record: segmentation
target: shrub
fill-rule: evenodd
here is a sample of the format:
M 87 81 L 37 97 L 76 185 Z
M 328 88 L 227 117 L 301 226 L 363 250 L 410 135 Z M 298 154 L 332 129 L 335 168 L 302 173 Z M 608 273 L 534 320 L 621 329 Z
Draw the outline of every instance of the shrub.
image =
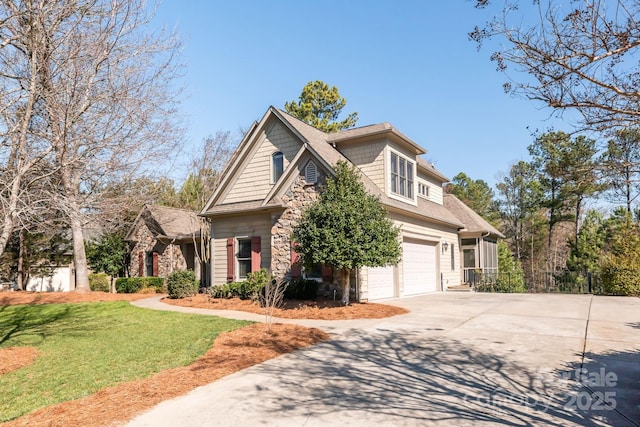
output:
M 244 300 L 248 299 L 257 300 L 261 291 L 266 285 L 270 279 L 270 276 L 266 269 L 262 269 L 258 271 L 249 273 L 246 280 L 237 282 L 233 282 L 221 285 L 213 286 L 207 290 L 208 295 L 214 298 L 232 298 L 236 297 Z
M 115 284 L 117 293 L 136 293 L 148 288 L 154 288 L 156 293 L 162 293 L 164 288 L 164 279 L 159 277 L 132 277 L 128 278 L 118 278 Z
M 494 281 L 487 281 L 476 284 L 476 292 L 512 293 L 526 293 L 527 291 L 525 286 L 522 280 L 509 281 L 503 279 L 499 279 Z
M 288 286 L 285 291 L 285 298 L 289 299 L 306 300 L 315 300 L 317 297 L 318 282 L 314 280 L 306 279 L 298 279 L 290 282 Z
M 609 295 L 632 296 L 640 296 L 640 283 L 638 280 L 638 271 L 631 269 L 624 265 L 620 265 L 614 260 L 610 260 L 602 267 L 601 274 L 602 289 L 599 292 Z
M 190 270 L 185 270 L 181 271 L 175 271 L 170 274 L 167 279 L 167 290 L 170 298 L 174 299 L 178 299 L 196 295 L 198 292 L 199 284 L 195 277 L 195 273 Z
M 88 278 L 89 282 L 90 290 L 93 291 L 110 292 L 110 283 L 109 276 L 105 273 L 91 273 Z

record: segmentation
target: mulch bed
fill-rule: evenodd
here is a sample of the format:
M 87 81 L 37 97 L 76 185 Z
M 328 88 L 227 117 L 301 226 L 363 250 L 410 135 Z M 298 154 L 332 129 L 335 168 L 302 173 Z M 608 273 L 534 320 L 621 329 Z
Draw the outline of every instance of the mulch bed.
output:
M 158 373 L 149 378 L 123 383 L 107 388 L 87 397 L 47 407 L 0 425 L 4 427 L 50 426 L 55 427 L 80 426 L 91 427 L 108 426 L 130 420 L 138 414 L 165 400 L 185 394 L 197 387 L 202 386 L 228 375 L 286 353 L 309 346 L 329 338 L 326 333 L 314 328 L 307 328 L 295 325 L 273 324 L 269 331 L 264 324 L 254 324 L 234 331 L 220 334 L 209 351 L 190 366 L 176 368 Z
M 317 329 L 287 324 L 272 324 L 268 330 L 265 324 L 255 324 L 230 332 L 220 334 L 209 351 L 190 366 L 176 368 L 158 373 L 149 378 L 118 384 L 83 398 L 43 408 L 35 412 L 3 424 L 2 427 L 43 426 L 59 427 L 75 425 L 102 427 L 125 422 L 142 412 L 165 400 L 185 394 L 197 387 L 207 384 L 230 374 L 278 356 L 328 339 L 329 335 Z M 406 309 L 382 304 L 366 303 L 355 303 L 345 307 L 338 301 L 324 300 L 320 301 L 287 301 L 284 307 L 273 312 L 276 317 L 295 319 L 319 319 L 338 320 L 364 318 L 382 318 L 407 313 Z M 1 292 L 0 305 L 93 302 L 126 300 L 131 301 L 150 297 L 150 294 L 114 294 L 101 292 L 71 293 Z M 264 314 L 264 310 L 257 303 L 235 299 L 227 300 L 213 299 L 203 295 L 177 300 L 164 298 L 164 302 L 177 305 L 226 310 L 238 310 Z M 0 376 L 28 365 L 38 357 L 36 349 L 29 347 L 0 348 Z
M 409 313 L 405 308 L 375 303 L 353 303 L 348 306 L 343 306 L 340 301 L 329 300 L 307 301 L 287 300 L 282 308 L 273 310 L 273 316 L 281 318 L 294 319 L 311 319 L 334 320 L 361 319 L 373 319 L 384 318 Z M 163 298 L 163 302 L 180 306 L 222 310 L 237 310 L 260 314 L 265 314 L 264 309 L 257 303 L 249 300 L 212 298 L 202 293 L 196 296 L 180 299 Z

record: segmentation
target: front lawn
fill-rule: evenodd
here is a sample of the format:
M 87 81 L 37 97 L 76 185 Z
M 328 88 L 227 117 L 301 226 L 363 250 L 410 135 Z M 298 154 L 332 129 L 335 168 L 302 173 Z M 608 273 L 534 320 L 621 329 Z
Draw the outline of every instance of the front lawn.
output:
M 0 375 L 0 422 L 13 419 L 42 407 L 90 395 L 105 387 L 126 381 L 148 377 L 155 373 L 175 367 L 188 365 L 206 352 L 218 334 L 245 326 L 248 322 L 204 316 L 141 309 L 124 302 L 0 306 L 0 349 L 12 347 L 35 347 L 38 356 L 31 365 Z

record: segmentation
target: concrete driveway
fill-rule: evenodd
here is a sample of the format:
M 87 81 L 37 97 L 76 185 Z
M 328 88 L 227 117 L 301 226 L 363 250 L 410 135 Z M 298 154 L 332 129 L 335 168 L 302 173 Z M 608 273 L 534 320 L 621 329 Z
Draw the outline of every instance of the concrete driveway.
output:
M 385 426 L 547 425 L 552 426 L 638 426 L 640 421 L 640 299 L 582 295 L 482 294 L 452 292 L 386 301 L 412 310 L 410 314 L 386 319 L 349 322 L 310 321 L 300 322 L 329 330 L 335 335 L 333 340 L 255 366 L 195 390 L 184 396 L 164 402 L 131 421 L 128 426 L 320 426 L 328 425 Z M 149 308 L 160 308 L 156 302 Z

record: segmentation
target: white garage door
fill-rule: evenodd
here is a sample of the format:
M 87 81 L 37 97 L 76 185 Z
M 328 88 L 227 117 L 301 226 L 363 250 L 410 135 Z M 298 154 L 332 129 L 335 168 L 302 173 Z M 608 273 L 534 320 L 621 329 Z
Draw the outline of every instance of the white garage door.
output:
M 436 246 L 428 244 L 424 242 L 409 240 L 403 240 L 403 264 L 404 296 L 436 291 L 438 288 L 436 261 Z
M 389 266 L 387 267 L 369 267 L 367 275 L 368 289 L 368 300 L 375 300 L 387 298 L 391 298 L 395 296 L 394 287 L 394 266 Z

